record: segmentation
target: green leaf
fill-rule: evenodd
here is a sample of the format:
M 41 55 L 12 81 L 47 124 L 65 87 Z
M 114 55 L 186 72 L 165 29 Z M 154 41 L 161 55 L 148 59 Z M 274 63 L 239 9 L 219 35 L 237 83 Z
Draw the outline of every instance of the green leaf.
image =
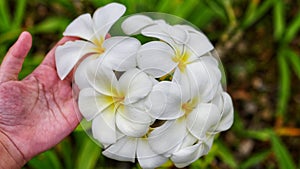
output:
M 211 9 L 224 21 L 226 22 L 227 20 L 227 16 L 226 11 L 223 5 L 222 0 L 221 2 L 209 0 L 205 0 L 205 1 L 209 7 Z
M 281 0 L 277 0 L 274 5 L 273 15 L 274 19 L 273 24 L 274 22 L 274 38 L 277 40 L 281 40 L 279 39 L 283 38 L 283 34 L 285 30 L 285 12 L 284 8 L 285 6 L 283 1 Z
M 258 164 L 260 163 L 268 157 L 271 153 L 271 151 L 269 150 L 265 150 L 267 151 L 263 151 L 255 154 L 250 157 L 245 161 L 241 164 L 240 165 L 240 169 L 245 169 L 253 167 Z
M 255 0 L 251 0 L 246 11 L 246 13 L 243 20 L 242 24 L 241 24 L 243 29 L 245 29 L 252 25 L 265 15 L 271 8 L 275 0 L 269 0 L 259 1 L 261 2 Z
M 20 0 L 15 2 L 16 3 L 16 7 L 13 20 L 12 27 L 15 28 L 19 28 L 23 20 L 24 14 L 24 12 L 26 8 L 26 2 L 28 1 L 24 0 Z
M 85 138 L 80 149 L 78 153 L 78 157 L 76 163 L 76 168 L 79 169 L 91 169 L 95 168 L 97 161 L 101 154 L 101 148 L 90 139 L 91 138 L 86 137 Z
M 278 163 L 280 167 L 278 168 L 283 169 L 296 169 L 296 165 L 295 165 L 291 156 L 283 143 L 280 139 L 275 133 L 271 132 L 271 137 L 272 149 L 274 152 L 277 159 Z
M 294 71 L 300 80 L 300 57 L 296 52 L 291 49 L 286 49 L 285 52 L 285 56 L 289 59 L 289 63 L 292 67 Z
M 74 155 L 72 149 L 72 143 L 69 138 L 68 136 L 67 138 L 66 138 L 60 143 L 56 146 L 56 149 L 59 153 L 64 165 L 64 169 L 71 169 L 75 168 L 73 166 L 74 162 L 72 160 L 74 156 L 72 155 Z
M 62 167 L 58 157 L 54 150 L 49 150 L 45 152 L 34 158 L 28 162 L 28 164 L 31 168 L 38 169 L 42 169 L 40 168 L 47 169 L 53 169 L 53 168 L 57 169 L 61 169 L 64 167 Z
M 284 54 L 283 52 L 279 52 L 279 54 L 277 57 L 278 64 L 279 68 L 279 83 L 278 81 L 279 87 L 278 100 L 277 102 L 276 115 L 280 117 L 284 117 L 287 110 L 287 108 L 288 102 L 290 98 L 291 90 L 290 82 L 291 80 L 289 67 L 287 61 L 285 56 L 284 58 Z
M 300 25 L 300 10 L 294 19 L 293 19 L 289 25 L 286 30 L 286 33 L 284 37 L 285 42 L 287 42 L 287 43 L 294 39 L 296 35 L 299 31 Z
M 236 160 L 235 160 L 233 155 L 227 147 L 223 144 L 221 140 L 217 139 L 214 144 L 218 145 L 217 146 L 218 152 L 217 152 L 219 157 L 220 157 L 221 160 L 231 168 L 237 168 L 238 164 L 236 162 Z
M 5 0 L 0 0 L 0 32 L 2 32 L 3 30 L 3 32 L 8 30 L 10 27 L 10 16 L 9 9 L 7 3 L 9 1 Z
M 175 12 L 175 13 L 178 17 L 182 17 L 185 18 L 191 14 L 189 13 L 193 13 L 195 12 L 194 8 L 197 7 L 198 9 L 202 9 L 198 6 L 198 2 L 200 1 L 196 0 L 187 0 L 182 2 L 184 3 L 178 8 L 177 9 Z

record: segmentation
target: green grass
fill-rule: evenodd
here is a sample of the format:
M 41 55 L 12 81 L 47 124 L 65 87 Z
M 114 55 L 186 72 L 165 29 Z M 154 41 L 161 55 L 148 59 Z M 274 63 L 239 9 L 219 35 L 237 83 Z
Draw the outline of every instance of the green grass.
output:
M 219 166 L 223 168 L 254 168 L 258 166 L 269 168 L 295 169 L 300 167 L 299 153 L 292 152 L 290 142 L 298 137 L 288 133 L 283 136 L 278 134 L 276 129 L 288 127 L 299 128 L 299 117 L 294 111 L 300 110 L 292 99 L 297 94 L 292 91 L 300 88 L 294 84 L 300 81 L 300 53 L 299 44 L 300 12 L 294 8 L 300 8 L 300 3 L 281 0 L 251 0 L 247 1 L 225 0 L 157 0 L 150 1 L 142 0 L 118 0 L 127 6 L 127 14 L 142 12 L 162 12 L 172 14 L 184 18 L 201 29 L 218 48 L 221 54 L 225 52 L 225 56 L 220 56 L 228 73 L 228 85 L 229 92 L 235 92 L 236 88 L 230 87 L 239 85 L 239 80 L 229 75 L 239 74 L 240 72 L 230 72 L 235 70 L 233 66 L 238 63 L 252 68 L 251 74 L 262 76 L 254 63 L 250 65 L 239 56 L 235 55 L 236 46 L 247 40 L 248 35 L 256 36 L 254 30 L 265 30 L 265 35 L 270 32 L 270 36 L 258 37 L 256 42 L 251 41 L 246 44 L 263 43 L 264 39 L 269 38 L 272 55 L 263 66 L 268 70 L 268 62 L 275 66 L 269 67 L 269 69 L 275 69 L 271 80 L 275 93 L 269 98 L 274 97 L 272 103 L 274 108 L 270 112 L 271 116 L 270 121 L 265 122 L 258 120 L 256 128 L 244 124 L 248 119 L 242 114 L 243 110 L 239 104 L 238 98 L 233 97 L 235 104 L 235 124 L 229 132 L 221 133 L 216 140 L 209 154 L 190 165 L 189 168 L 215 168 Z M 25 61 L 20 77 L 22 78 L 29 74 L 41 61 L 44 55 L 62 35 L 65 28 L 74 18 L 83 13 L 91 13 L 97 8 L 112 1 L 109 0 L 96 0 L 84 1 L 58 0 L 47 1 L 37 0 L 28 1 L 24 0 L 0 0 L 0 61 L 22 30 L 27 30 L 31 32 L 34 38 L 33 47 L 28 57 Z M 33 169 L 54 169 L 68 169 L 75 168 L 82 169 L 105 168 L 114 167 L 116 162 L 112 162 L 101 155 L 101 150 L 82 130 L 76 130 L 54 148 L 45 152 L 28 162 L 24 168 Z M 254 144 L 254 148 L 245 157 L 241 158 L 236 154 L 243 140 L 251 140 Z M 256 64 L 260 62 L 260 55 L 252 56 L 253 49 L 247 46 L 246 52 Z M 163 168 L 172 168 L 172 163 L 166 163 Z M 260 98 L 259 92 L 254 92 L 253 98 Z M 135 169 L 140 166 L 130 165 Z M 261 114 L 258 108 L 256 114 Z

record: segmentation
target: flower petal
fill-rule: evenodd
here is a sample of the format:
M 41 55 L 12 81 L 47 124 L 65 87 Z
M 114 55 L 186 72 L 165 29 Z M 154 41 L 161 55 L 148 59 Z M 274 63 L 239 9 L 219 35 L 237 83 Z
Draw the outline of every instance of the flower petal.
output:
M 126 161 L 135 162 L 136 153 L 137 145 L 137 138 L 128 137 L 124 136 L 115 143 L 110 146 L 104 151 L 103 150 L 103 155 L 110 158 L 121 161 Z
M 154 24 L 154 22 L 150 17 L 143 15 L 132 15 L 125 19 L 122 24 L 121 27 L 125 34 L 130 35 L 134 35 L 139 34 L 142 29 L 149 25 Z
M 186 30 L 175 27 L 168 24 L 160 23 L 159 23 L 147 27 L 142 30 L 141 33 L 146 36 L 150 37 L 154 37 L 164 41 L 166 42 L 174 48 L 176 48 L 177 45 L 184 44 L 188 42 L 189 38 L 188 32 Z
M 187 65 L 187 75 L 189 79 L 191 97 L 200 97 L 202 102 L 208 102 L 212 100 L 216 93 L 218 89 L 220 83 L 221 77 L 221 73 L 217 65 L 211 64 L 213 62 L 209 61 L 214 58 L 207 56 L 203 57 L 201 57 L 198 61 Z
M 181 118 L 177 120 L 167 121 L 161 126 L 154 129 L 148 136 L 148 140 L 150 145 L 154 152 L 158 154 L 162 154 L 166 157 L 169 157 L 180 145 L 184 139 L 187 133 L 186 128 L 186 121 Z
M 55 52 L 55 57 L 57 72 L 60 79 L 64 79 L 76 64 L 81 58 L 87 54 L 92 52 L 93 44 L 90 43 L 85 41 L 79 40 L 75 41 L 71 41 L 67 42 L 63 45 L 62 46 L 58 46 Z
M 197 55 L 197 56 L 201 56 L 206 53 L 214 49 L 213 45 L 210 42 L 207 38 L 203 33 L 199 32 L 200 33 L 190 33 L 190 38 L 187 44 L 187 47 Z
M 90 88 L 85 88 L 80 91 L 78 98 L 78 103 L 79 109 L 82 114 L 88 121 L 92 119 L 98 114 L 110 106 L 114 101 L 111 96 L 104 95 L 95 91 L 94 89 Z
M 233 116 L 233 105 L 232 100 L 228 93 L 224 92 L 222 92 L 221 95 L 223 99 L 223 104 L 221 117 L 220 121 L 217 126 L 217 128 L 212 132 L 219 132 L 227 130 L 232 126 L 234 117 Z
M 124 134 L 128 136 L 135 137 L 140 137 L 146 134 L 149 129 L 151 118 L 144 112 L 138 109 L 134 108 L 129 108 L 131 109 L 126 108 L 127 106 L 126 107 L 120 106 L 118 109 L 118 111 L 116 117 L 116 123 L 119 130 Z
M 91 40 L 95 33 L 93 27 L 93 22 L 90 14 L 83 14 L 78 17 L 69 24 L 63 34 L 65 36 L 72 36 L 79 37 L 86 40 Z
M 146 169 L 149 168 L 156 168 L 160 166 L 166 162 L 169 159 L 165 157 L 154 152 L 153 151 L 150 146 L 147 140 L 148 139 L 142 138 L 141 137 L 138 141 L 137 150 L 137 155 L 138 161 L 142 168 Z
M 181 100 L 181 91 L 179 86 L 175 83 L 167 81 L 162 81 L 155 85 L 147 98 L 146 103 L 145 101 L 147 111 L 153 118 L 163 120 L 173 120 L 183 116 L 184 112 L 182 111 L 181 110 L 182 101 Z
M 145 73 L 140 70 L 135 68 L 136 69 L 131 69 L 127 71 L 121 76 L 119 80 L 120 88 L 120 92 L 124 94 L 125 98 L 124 103 L 127 104 L 134 103 L 138 101 L 143 98 L 144 98 L 148 95 L 152 88 L 153 83 L 150 77 Z
M 108 68 L 101 62 L 92 62 L 87 69 L 87 74 L 86 72 L 87 79 L 90 85 L 96 90 L 101 93 L 105 95 L 112 96 L 118 96 L 118 84 L 116 76 L 112 70 Z
M 125 13 L 126 9 L 127 8 L 123 5 L 118 3 L 110 3 L 98 9 L 94 12 L 93 17 L 93 21 L 95 25 L 95 28 L 94 26 L 97 36 L 98 37 L 105 37 L 112 25 Z
M 76 83 L 79 89 L 88 88 L 88 87 L 92 87 L 89 83 L 87 79 L 87 70 L 90 65 L 89 63 L 93 61 L 95 61 L 95 57 L 96 56 L 93 55 L 89 56 L 81 61 L 79 65 L 76 68 L 76 70 L 74 76 L 75 83 Z
M 213 126 L 217 124 L 220 118 L 220 112 L 218 108 L 213 104 L 209 103 L 200 103 L 187 117 L 187 127 L 189 131 L 190 131 L 192 135 L 201 140 L 205 139 L 206 134 L 209 129 Z
M 99 142 L 105 146 L 105 148 L 109 145 L 115 143 L 117 140 L 116 132 L 115 119 L 115 112 L 105 111 L 104 112 L 95 117 L 92 122 L 92 131 L 93 137 L 99 141 Z
M 200 142 L 196 144 L 182 149 L 172 154 L 171 159 L 174 163 L 176 167 L 181 168 L 185 167 L 189 165 L 193 162 L 197 160 L 199 158 L 204 155 L 204 150 L 206 150 L 202 147 L 206 145 Z
M 129 69 L 137 67 L 136 66 L 136 58 L 137 52 L 141 45 L 139 41 L 137 39 L 129 37 L 124 37 L 121 36 L 117 37 L 112 37 L 104 41 L 103 46 L 106 50 L 105 51 L 101 57 L 103 57 L 104 63 L 106 65 L 117 71 L 125 71 Z
M 167 44 L 163 42 L 157 41 L 152 41 L 142 45 L 138 53 L 138 64 L 139 68 L 155 77 L 156 78 L 161 77 L 169 73 L 176 67 L 177 63 L 175 63 L 172 59 L 172 58 L 175 54 L 173 49 Z

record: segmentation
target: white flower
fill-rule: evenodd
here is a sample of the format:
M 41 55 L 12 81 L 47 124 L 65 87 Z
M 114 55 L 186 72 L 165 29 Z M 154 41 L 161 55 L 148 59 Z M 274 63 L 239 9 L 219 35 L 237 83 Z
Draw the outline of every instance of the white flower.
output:
M 139 51 L 137 60 L 139 68 L 156 78 L 159 78 L 168 74 L 173 75 L 173 81 L 177 81 L 182 86 L 189 86 L 185 92 L 196 93 L 200 94 L 200 97 L 207 102 L 211 100 L 215 93 L 219 82 L 221 78 L 221 74 L 219 69 L 217 60 L 212 57 L 209 52 L 213 49 L 213 47 L 206 37 L 200 32 L 189 26 L 179 25 L 172 26 L 163 22 L 155 22 L 145 21 L 144 24 L 137 24 L 137 28 L 132 30 L 132 32 L 140 31 L 143 35 L 160 39 L 162 41 L 152 41 L 142 45 Z M 124 25 L 129 25 L 129 23 L 134 23 L 130 17 L 124 23 Z M 129 26 L 125 26 L 127 33 L 131 30 Z
M 219 132 L 226 130 L 233 124 L 233 108 L 231 98 L 219 85 L 216 93 L 212 101 L 208 103 L 202 102 L 200 98 L 187 92 L 182 92 L 180 86 L 173 82 L 168 82 L 162 81 L 155 85 L 147 98 L 146 104 L 147 110 L 152 117 L 159 120 L 165 120 L 164 124 L 154 129 L 148 135 L 149 144 L 153 151 L 166 157 L 170 157 L 171 159 L 177 167 L 183 167 L 188 165 L 207 153 L 211 147 L 214 135 Z
M 143 111 L 143 100 L 148 94 L 152 88 L 152 81 L 145 73 L 135 68 L 127 71 L 118 79 L 116 77 L 113 71 L 100 64 L 100 65 L 95 73 L 92 67 L 87 73 L 87 78 L 92 87 L 93 88 L 86 88 L 81 90 L 79 94 L 79 98 L 78 102 L 80 111 L 87 120 L 92 120 L 92 129 L 93 137 L 105 146 L 109 145 L 117 141 L 117 131 L 120 131 L 124 135 L 135 137 L 143 136 L 147 131 L 152 119 L 147 113 Z
M 83 70 L 87 67 L 88 59 L 89 60 L 93 60 L 97 58 L 105 63 L 105 65 L 119 71 L 123 71 L 136 66 L 135 54 L 140 45 L 139 41 L 133 38 L 127 37 L 114 37 L 105 39 L 111 27 L 124 13 L 126 9 L 124 5 L 116 3 L 111 3 L 96 10 L 92 18 L 90 14 L 84 14 L 75 19 L 66 29 L 63 36 L 72 36 L 81 38 L 80 40 L 72 41 L 66 43 L 56 49 L 56 65 L 58 74 L 61 79 L 64 79 L 80 59 L 85 56 L 89 56 L 87 61 L 84 61 L 78 68 L 78 73 L 75 74 L 75 80 L 78 84 L 80 88 L 84 88 L 80 86 L 86 86 Z
M 138 138 L 123 136 L 125 137 L 120 138 L 116 143 L 108 147 L 103 153 L 106 156 L 113 159 L 121 161 L 128 161 L 135 162 L 136 157 L 140 165 L 143 169 L 148 169 L 156 168 L 160 166 L 168 160 L 169 159 L 165 157 L 154 152 L 150 146 L 147 139 L 147 138 L 140 137 L 142 138 Z

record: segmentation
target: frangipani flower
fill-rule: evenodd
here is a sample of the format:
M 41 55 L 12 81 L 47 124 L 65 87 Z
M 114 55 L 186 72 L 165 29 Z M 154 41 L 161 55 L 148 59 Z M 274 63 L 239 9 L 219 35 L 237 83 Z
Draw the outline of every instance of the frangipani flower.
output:
M 78 104 L 80 112 L 90 125 L 91 133 L 95 140 L 104 147 L 103 155 L 121 161 L 129 161 L 134 162 L 136 158 L 142 168 L 155 168 L 170 160 L 178 167 L 185 167 L 210 151 L 215 135 L 220 132 L 226 130 L 233 124 L 233 105 L 230 97 L 221 86 L 221 72 L 219 68 L 219 63 L 211 51 L 215 49 L 203 33 L 188 25 L 170 25 L 164 20 L 154 20 L 147 16 L 141 15 L 129 16 L 121 25 L 123 31 L 128 35 L 134 35 L 138 34 L 157 39 L 143 44 L 136 38 L 128 36 L 119 36 L 109 35 L 111 27 L 125 13 L 125 6 L 117 3 L 111 3 L 95 11 L 93 17 L 89 14 L 81 15 L 70 24 L 64 32 L 64 36 L 74 36 L 80 39 L 68 42 L 56 49 L 56 64 L 59 77 L 63 80 L 75 66 L 74 80 L 79 89 Z
M 79 100 L 78 102 L 80 111 L 87 120 L 92 120 L 92 128 L 93 136 L 101 143 L 105 146 L 109 145 L 117 141 L 117 130 L 128 136 L 135 137 L 143 136 L 147 131 L 152 119 L 147 113 L 142 110 L 143 104 L 143 98 L 145 98 L 152 89 L 152 82 L 146 74 L 136 68 L 126 71 L 118 80 L 112 70 L 101 65 L 95 73 L 93 68 L 87 72 L 87 78 L 92 87 L 93 88 L 86 88 L 81 90 L 79 94 Z
M 135 54 L 140 45 L 139 41 L 133 38 L 127 37 L 114 37 L 105 39 L 111 27 L 124 13 L 126 9 L 124 5 L 116 3 L 111 3 L 96 10 L 92 18 L 90 14 L 84 14 L 75 19 L 66 29 L 63 36 L 72 36 L 80 38 L 82 39 L 65 43 L 63 46 L 59 46 L 56 51 L 56 63 L 58 74 L 61 79 L 65 78 L 79 60 L 85 56 L 90 56 L 89 60 L 93 60 L 99 58 L 99 60 L 103 61 L 105 65 L 119 71 L 123 71 L 135 67 Z M 79 83 L 79 88 L 83 88 L 81 84 L 83 83 L 84 75 L 82 73 L 86 66 L 87 61 L 77 69 L 79 73 L 75 74 L 75 81 Z M 110 54 L 110 58 L 106 56 Z
M 188 92 L 181 92 L 179 85 L 173 82 L 166 82 L 162 81 L 155 85 L 149 95 L 146 102 L 147 112 L 154 118 L 160 120 L 165 120 L 164 124 L 154 129 L 148 135 L 148 141 L 154 152 L 158 154 L 162 154 L 167 157 L 173 157 L 175 165 L 177 162 L 179 166 L 189 164 L 203 155 L 207 153 L 210 148 L 211 143 L 213 139 L 213 135 L 221 131 L 227 130 L 232 125 L 233 119 L 232 101 L 228 94 L 224 92 L 219 87 L 212 102 L 207 103 L 202 101 L 198 96 Z M 182 87 L 183 91 L 185 91 L 184 86 Z M 156 100 L 161 97 L 160 101 Z M 190 152 L 190 156 L 186 154 Z
M 132 30 L 132 32 L 140 31 L 143 35 L 160 39 L 161 41 L 152 41 L 142 45 L 138 53 L 138 67 L 156 78 L 159 78 L 168 74 L 173 74 L 173 80 L 177 80 L 182 87 L 186 85 L 190 86 L 187 90 L 182 92 L 198 93 L 202 94 L 199 97 L 206 101 L 210 101 L 216 92 L 217 85 L 221 78 L 221 74 L 218 67 L 218 63 L 208 52 L 214 48 L 202 33 L 188 26 L 178 25 L 172 26 L 166 23 L 145 21 L 145 24 L 140 24 L 137 28 Z M 125 22 L 127 26 L 128 22 L 132 22 L 130 16 Z M 124 25 L 124 27 L 128 33 L 130 31 L 129 27 Z

